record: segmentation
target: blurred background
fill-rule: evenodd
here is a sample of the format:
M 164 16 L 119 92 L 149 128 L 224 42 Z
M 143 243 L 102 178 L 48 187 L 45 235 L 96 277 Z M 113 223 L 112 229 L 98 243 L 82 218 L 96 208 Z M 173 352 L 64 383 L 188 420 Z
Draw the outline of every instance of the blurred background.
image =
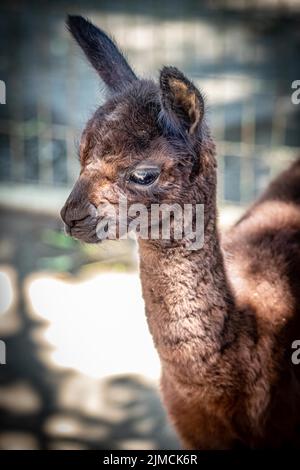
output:
M 2 0 L 0 7 L 0 79 L 6 83 L 6 104 L 0 104 L 0 338 L 6 348 L 6 364 L 0 364 L 0 449 L 170 449 L 179 447 L 177 439 L 165 416 L 158 393 L 159 364 L 145 321 L 137 269 L 137 252 L 133 241 L 108 242 L 100 246 L 86 246 L 65 236 L 59 216 L 59 211 L 78 173 L 77 145 L 86 120 L 104 100 L 103 85 L 65 29 L 64 22 L 67 13 L 84 15 L 113 35 L 140 76 L 155 78 L 163 64 L 179 66 L 204 92 L 208 103 L 208 118 L 217 142 L 219 181 L 218 190 L 221 226 L 225 227 L 231 224 L 277 173 L 300 154 L 300 106 L 291 103 L 292 82 L 300 78 L 300 0 L 137 1 L 67 0 L 38 1 Z

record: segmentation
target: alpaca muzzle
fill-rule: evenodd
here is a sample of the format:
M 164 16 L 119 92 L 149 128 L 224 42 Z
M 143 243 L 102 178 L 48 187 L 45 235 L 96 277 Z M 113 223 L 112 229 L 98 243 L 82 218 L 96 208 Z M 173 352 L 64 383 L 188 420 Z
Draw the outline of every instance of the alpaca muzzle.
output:
M 65 232 L 69 235 L 73 237 L 83 241 L 87 243 L 93 243 L 100 242 L 96 234 L 96 229 L 99 218 L 95 206 L 89 202 L 82 205 L 78 205 L 72 200 L 68 199 L 61 211 L 61 217 L 65 225 Z

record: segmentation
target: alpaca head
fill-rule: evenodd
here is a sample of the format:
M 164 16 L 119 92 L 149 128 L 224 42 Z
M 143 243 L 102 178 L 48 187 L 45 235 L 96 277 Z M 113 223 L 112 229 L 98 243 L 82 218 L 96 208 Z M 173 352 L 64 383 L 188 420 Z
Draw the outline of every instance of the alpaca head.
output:
M 214 190 L 214 177 L 215 171 L 214 146 L 210 138 L 204 118 L 204 102 L 201 94 L 197 89 L 180 71 L 173 67 L 164 67 L 160 74 L 159 84 L 149 80 L 138 79 L 121 53 L 107 35 L 82 17 L 73 16 L 68 18 L 68 28 L 104 82 L 109 92 L 109 96 L 105 104 L 98 109 L 88 123 L 82 135 L 80 146 L 80 159 L 81 169 L 79 177 L 61 212 L 68 234 L 87 242 L 100 242 L 95 230 L 99 221 L 98 205 L 108 203 L 113 206 L 117 206 L 121 197 L 126 197 L 128 207 L 136 203 L 144 204 L 148 208 L 155 203 L 179 204 L 200 202 L 206 204 Z

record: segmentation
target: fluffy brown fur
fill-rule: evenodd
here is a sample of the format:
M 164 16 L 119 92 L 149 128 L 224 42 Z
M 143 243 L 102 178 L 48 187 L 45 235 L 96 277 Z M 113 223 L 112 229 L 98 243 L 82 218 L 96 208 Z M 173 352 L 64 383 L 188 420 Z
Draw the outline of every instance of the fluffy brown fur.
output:
M 220 241 L 216 215 L 216 169 L 215 148 L 205 121 L 204 103 L 201 94 L 187 78 L 175 68 L 165 67 L 161 72 L 159 85 L 151 81 L 138 80 L 114 44 L 104 33 L 81 17 L 71 17 L 68 24 L 72 33 L 112 93 L 106 104 L 97 110 L 84 131 L 80 149 L 81 175 L 61 213 L 70 234 L 87 242 L 99 241 L 94 230 L 99 219 L 95 208 L 104 200 L 117 205 L 119 194 L 126 195 L 129 203 L 201 203 L 205 205 L 204 222 L 204 247 L 196 251 L 186 249 L 185 241 L 139 240 L 141 278 L 148 322 L 162 365 L 162 393 L 165 405 L 185 447 L 193 449 L 212 449 L 299 446 L 300 402 L 300 370 L 291 361 L 291 343 L 300 336 L 299 312 L 300 280 L 300 161 L 278 178 L 235 226 Z M 148 187 L 142 187 L 133 183 L 127 176 L 146 163 L 158 169 L 160 178 Z

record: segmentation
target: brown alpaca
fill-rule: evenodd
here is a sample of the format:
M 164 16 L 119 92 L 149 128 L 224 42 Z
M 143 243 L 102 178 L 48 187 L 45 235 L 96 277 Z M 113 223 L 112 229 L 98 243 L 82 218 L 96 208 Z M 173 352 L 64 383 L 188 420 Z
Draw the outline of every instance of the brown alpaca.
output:
M 296 162 L 287 172 L 283 173 L 221 241 L 217 230 L 216 209 L 216 170 L 215 147 L 205 121 L 203 97 L 193 84 L 179 71 L 172 67 L 163 67 L 159 85 L 149 80 L 139 80 L 116 47 L 104 33 L 81 17 L 69 17 L 68 25 L 71 32 L 108 87 L 110 96 L 105 105 L 100 107 L 88 123 L 82 137 L 80 149 L 81 173 L 62 211 L 68 233 L 87 242 L 98 242 L 96 228 L 99 218 L 96 208 L 102 202 L 118 203 L 119 195 L 126 195 L 129 205 L 138 202 L 148 206 L 152 203 L 204 203 L 204 247 L 197 250 L 187 250 L 186 241 L 139 240 L 141 278 L 148 322 L 162 365 L 162 393 L 165 405 L 185 447 L 193 449 L 212 449 L 299 446 L 298 428 L 300 423 L 300 369 L 291 362 L 292 342 L 300 337 L 299 311 L 300 285 L 300 162 Z

